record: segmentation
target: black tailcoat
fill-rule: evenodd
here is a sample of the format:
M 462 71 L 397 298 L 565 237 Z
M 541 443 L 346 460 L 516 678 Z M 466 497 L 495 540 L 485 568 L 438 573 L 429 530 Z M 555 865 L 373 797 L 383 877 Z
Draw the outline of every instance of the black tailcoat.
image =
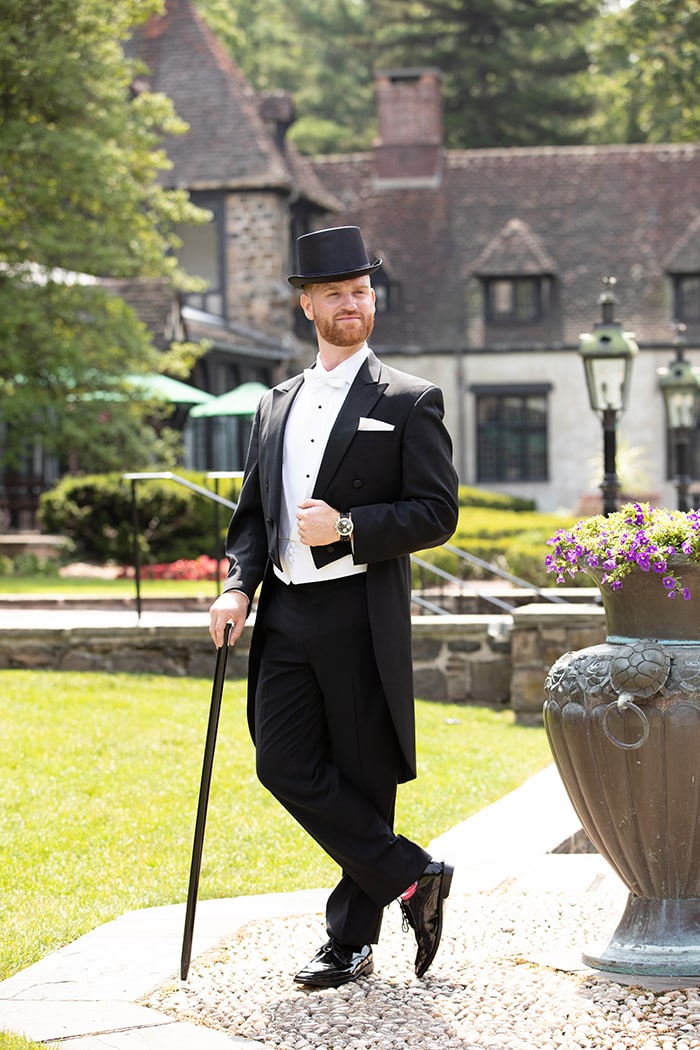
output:
M 438 387 L 381 363 L 371 351 L 352 385 L 331 432 L 312 496 L 342 511 L 351 510 L 354 523 L 353 553 L 356 563 L 367 563 L 367 594 L 372 638 L 376 660 L 403 758 L 397 779 L 405 781 L 416 776 L 415 730 L 410 617 L 410 553 L 446 542 L 454 531 L 458 515 L 457 480 L 451 457 L 451 442 L 443 422 L 443 397 Z M 265 616 L 266 580 L 274 564 L 279 565 L 279 528 L 282 492 L 282 463 L 284 430 L 290 407 L 304 379 L 300 374 L 263 395 L 254 423 L 241 495 L 228 532 L 226 551 L 231 564 L 223 590 L 243 590 L 251 599 L 262 581 L 257 620 Z M 249 724 L 253 733 L 253 708 L 259 664 L 259 647 L 254 627 L 251 644 L 248 695 Z M 320 567 L 348 553 L 348 544 L 341 541 L 312 549 L 314 561 Z M 394 429 L 365 429 L 359 425 L 362 417 L 383 421 Z

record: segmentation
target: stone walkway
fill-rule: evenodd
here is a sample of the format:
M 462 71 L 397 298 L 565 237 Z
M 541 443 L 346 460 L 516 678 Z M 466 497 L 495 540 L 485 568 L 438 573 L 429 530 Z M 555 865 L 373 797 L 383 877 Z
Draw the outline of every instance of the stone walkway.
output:
M 67 1050 L 214 1050 L 232 1046 L 281 1050 L 438 1050 L 506 1050 L 590 1047 L 605 1050 L 700 1047 L 700 1004 L 692 999 L 698 993 L 671 979 L 644 979 L 644 991 L 582 965 L 580 951 L 590 949 L 592 938 L 604 947 L 624 907 L 626 890 L 599 855 L 549 853 L 580 827 L 553 766 L 547 768 L 511 794 L 433 841 L 430 852 L 456 864 L 441 950 L 426 979 L 418 981 L 411 970 L 416 945 L 401 932 L 396 908 L 388 908 L 384 934 L 375 952 L 375 975 L 342 989 L 310 993 L 295 986 L 290 977 L 323 940 L 323 912 L 327 889 L 198 902 L 190 977 L 185 984 L 178 979 L 184 904 L 131 912 L 95 930 L 0 984 L 0 1027 Z M 661 1016 L 645 1020 L 651 1008 Z

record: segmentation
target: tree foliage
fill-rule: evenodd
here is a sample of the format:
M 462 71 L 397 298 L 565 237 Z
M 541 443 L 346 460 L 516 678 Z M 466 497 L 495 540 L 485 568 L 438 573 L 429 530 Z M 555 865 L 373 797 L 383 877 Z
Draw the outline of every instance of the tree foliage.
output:
M 578 78 L 588 64 L 583 32 L 598 9 L 598 0 L 328 0 L 322 5 L 315 0 L 200 0 L 201 10 L 223 37 L 245 74 L 258 89 L 281 88 L 293 92 L 300 118 L 290 135 L 303 152 L 343 152 L 368 148 L 376 133 L 373 90 L 375 68 L 425 66 L 438 67 L 444 75 L 445 124 L 447 144 L 456 147 L 498 146 L 581 141 L 586 133 L 585 119 L 591 108 L 590 94 Z
M 434 66 L 444 73 L 445 136 L 448 145 L 457 148 L 497 147 L 580 142 L 586 135 L 585 119 L 591 110 L 591 98 L 576 78 L 589 66 L 583 31 L 597 11 L 596 0 L 411 0 L 377 0 L 373 5 L 380 61 L 386 66 Z
M 156 181 L 169 162 L 158 145 L 163 134 L 184 130 L 168 99 L 155 95 L 129 96 L 133 71 L 120 46 L 133 24 L 161 8 L 158 0 L 114 0 L 107 7 L 99 0 L 4 0 L 0 32 L 0 287 L 0 416 L 5 427 L 4 464 L 17 462 L 38 436 L 44 448 L 63 456 L 79 450 L 81 461 L 97 469 L 137 452 L 142 463 L 147 432 L 141 425 L 145 409 L 124 396 L 102 404 L 97 394 L 129 372 L 158 367 L 147 331 L 127 306 L 84 275 L 160 277 L 175 284 L 180 278 L 173 255 L 173 223 L 199 219 L 184 193 L 164 191 Z
M 289 136 L 306 153 L 348 152 L 369 148 L 376 133 L 373 81 L 376 68 L 431 66 L 443 71 L 446 143 L 459 148 L 577 143 L 693 141 L 700 138 L 700 0 L 461 0 L 279 0 L 198 0 L 198 6 L 257 90 L 283 89 L 293 93 L 299 117 Z
M 244 0 L 197 0 L 197 6 L 217 36 L 227 47 L 249 81 L 260 91 L 288 91 L 293 95 L 298 117 L 288 136 L 305 154 L 351 151 L 369 148 L 376 131 L 376 123 L 373 100 L 374 35 L 370 24 L 371 0 Z
M 700 139 L 700 0 L 636 0 L 629 7 L 609 13 L 598 22 L 592 48 L 593 63 L 590 74 L 599 96 L 594 133 L 597 141 L 654 143 L 693 141 Z

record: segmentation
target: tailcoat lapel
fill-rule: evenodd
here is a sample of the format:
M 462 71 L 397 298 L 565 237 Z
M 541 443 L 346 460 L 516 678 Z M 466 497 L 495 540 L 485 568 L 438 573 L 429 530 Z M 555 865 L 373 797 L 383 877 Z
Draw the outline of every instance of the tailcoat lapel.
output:
M 332 429 L 320 467 L 314 491 L 314 498 L 320 498 L 333 478 L 339 465 L 349 445 L 356 433 L 360 417 L 369 415 L 386 388 L 387 383 L 380 383 L 381 364 L 372 351 L 361 367 L 349 391 Z
M 273 389 L 271 405 L 268 419 L 262 421 L 261 444 L 261 483 L 269 494 L 271 518 L 279 522 L 282 491 L 282 471 L 284 440 L 284 434 L 288 415 L 295 398 L 303 382 L 303 376 L 299 375 Z

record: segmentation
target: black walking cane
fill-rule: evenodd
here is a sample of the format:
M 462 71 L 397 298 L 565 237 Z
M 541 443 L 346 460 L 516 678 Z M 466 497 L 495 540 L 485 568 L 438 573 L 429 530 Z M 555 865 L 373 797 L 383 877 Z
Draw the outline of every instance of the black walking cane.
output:
M 217 652 L 203 762 L 190 872 L 181 958 L 180 973 L 181 980 L 186 981 L 188 974 L 190 961 L 205 829 L 213 763 L 226 667 L 231 625 L 226 623 L 223 644 Z

